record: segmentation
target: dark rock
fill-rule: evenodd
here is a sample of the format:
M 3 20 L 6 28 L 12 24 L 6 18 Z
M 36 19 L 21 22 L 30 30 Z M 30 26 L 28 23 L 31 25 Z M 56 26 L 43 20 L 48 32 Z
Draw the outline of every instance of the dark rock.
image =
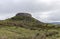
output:
M 31 17 L 32 15 L 28 13 L 19 13 L 15 15 L 18 16 L 26 16 Z

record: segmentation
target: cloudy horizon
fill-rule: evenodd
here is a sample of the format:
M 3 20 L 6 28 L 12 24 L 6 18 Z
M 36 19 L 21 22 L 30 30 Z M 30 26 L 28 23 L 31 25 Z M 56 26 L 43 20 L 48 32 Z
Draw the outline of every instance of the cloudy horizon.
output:
M 28 12 L 34 16 L 32 17 L 34 17 L 39 20 L 43 22 L 60 22 L 60 0 L 0 0 L 0 20 L 12 17 L 13 16 L 19 12 Z

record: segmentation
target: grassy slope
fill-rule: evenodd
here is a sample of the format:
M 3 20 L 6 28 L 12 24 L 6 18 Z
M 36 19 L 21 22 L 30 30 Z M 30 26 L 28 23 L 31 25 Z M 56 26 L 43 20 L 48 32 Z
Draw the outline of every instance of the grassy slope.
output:
M 11 25 L 10 27 L 6 26 L 4 27 L 0 27 L 0 38 L 2 39 L 6 38 L 4 39 L 15 39 L 26 38 L 26 39 L 35 35 L 38 31 L 36 30 L 31 30 L 19 27 L 17 29 L 14 25 L 13 28 Z
M 31 39 L 35 37 L 38 32 L 40 32 L 40 34 L 44 33 L 44 31 L 32 30 L 24 28 L 18 27 L 16 29 L 16 26 L 6 26 L 4 27 L 0 27 L 0 39 Z M 47 39 L 59 39 L 60 38 L 60 29 L 49 29 L 48 32 L 56 31 L 59 32 L 59 34 L 55 35 L 54 34 L 51 38 L 51 36 L 47 37 Z
M 47 39 L 52 39 L 55 38 L 53 39 L 58 38 L 56 39 L 60 38 L 60 35 L 59 37 L 60 33 L 60 28 L 58 29 L 57 27 L 56 30 L 53 26 L 55 25 L 51 25 L 51 24 L 47 26 L 49 27 L 46 27 L 44 26 L 47 24 L 45 24 L 41 22 L 40 22 L 34 18 L 33 17 L 29 17 L 19 16 L 20 17 L 14 16 L 16 17 L 13 17 L 9 19 L 1 21 L 0 22 L 0 39 L 30 39 L 34 38 L 37 33 L 39 32 L 41 34 L 45 32 L 45 30 L 43 31 L 41 31 L 45 28 L 46 29 L 47 28 L 48 30 L 48 32 L 50 32 L 54 31 L 59 32 L 59 35 L 58 34 L 51 36 L 47 37 Z M 37 30 L 42 29 L 39 31 Z M 40 36 L 39 35 L 39 37 L 40 37 Z
M 26 39 L 30 39 L 34 38 L 34 37 L 39 31 L 35 29 L 38 29 L 37 25 L 39 25 L 39 26 L 43 24 L 41 23 L 40 25 L 40 22 L 34 18 L 32 17 L 25 17 L 21 16 L 19 17 L 13 17 L 9 19 L 1 21 L 0 22 L 0 38 L 3 39 L 24 39 L 22 38 Z M 31 29 L 33 30 L 30 30 Z

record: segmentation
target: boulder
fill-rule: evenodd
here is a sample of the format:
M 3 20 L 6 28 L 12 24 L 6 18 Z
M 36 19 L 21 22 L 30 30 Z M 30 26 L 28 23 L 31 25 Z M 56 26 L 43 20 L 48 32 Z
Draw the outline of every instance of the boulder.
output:
M 19 13 L 15 15 L 18 16 L 25 16 L 32 17 L 32 15 L 28 13 Z

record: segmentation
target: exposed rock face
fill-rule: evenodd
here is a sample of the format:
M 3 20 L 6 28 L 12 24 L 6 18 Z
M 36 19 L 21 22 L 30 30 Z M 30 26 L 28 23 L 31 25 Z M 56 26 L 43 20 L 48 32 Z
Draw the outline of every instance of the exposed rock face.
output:
M 19 13 L 15 15 L 18 16 L 27 16 L 32 17 L 32 15 L 28 13 Z

